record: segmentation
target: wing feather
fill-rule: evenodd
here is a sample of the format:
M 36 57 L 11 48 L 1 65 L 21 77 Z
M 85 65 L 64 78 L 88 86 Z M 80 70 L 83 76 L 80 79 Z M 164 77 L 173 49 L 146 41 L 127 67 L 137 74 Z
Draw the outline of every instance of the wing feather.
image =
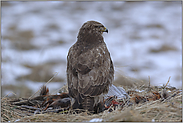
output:
M 82 53 L 78 56 L 77 52 L 76 52 L 78 48 L 74 49 L 74 46 L 71 47 L 69 51 L 67 59 L 68 63 L 67 64 L 68 84 L 68 88 L 70 95 L 74 98 L 79 97 L 77 96 L 81 94 L 84 96 L 89 96 L 94 97 L 100 95 L 100 94 L 108 92 L 109 85 L 111 85 L 112 84 L 114 71 L 113 64 L 111 60 L 110 55 L 105 44 L 105 43 L 99 46 L 92 49 L 91 49 L 86 52 Z
M 107 83 L 107 86 L 113 81 L 109 81 L 107 82 L 107 78 L 109 77 L 110 71 L 110 65 L 111 67 L 110 59 L 110 55 L 105 45 L 101 45 L 103 46 L 97 47 L 91 50 L 85 54 L 84 54 L 79 57 L 83 57 L 81 63 L 82 63 L 89 68 L 91 68 L 91 72 L 90 70 L 87 74 L 83 74 L 80 72 L 79 76 L 83 76 L 82 77 L 78 77 L 78 83 L 84 85 L 79 89 L 79 93 L 81 93 L 88 96 L 96 96 L 101 94 L 105 88 L 103 87 L 107 87 L 105 86 Z M 86 59 L 91 59 L 91 61 L 89 60 Z M 88 54 L 89 53 L 91 54 Z M 86 61 L 88 62 L 85 62 Z

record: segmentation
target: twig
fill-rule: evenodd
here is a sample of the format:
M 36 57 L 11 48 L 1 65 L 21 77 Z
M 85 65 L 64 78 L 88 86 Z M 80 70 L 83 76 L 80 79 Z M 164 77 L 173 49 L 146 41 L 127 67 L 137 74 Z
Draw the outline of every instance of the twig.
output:
M 52 81 L 53 78 L 57 75 L 58 75 L 58 72 L 55 72 L 54 76 L 45 84 L 44 83 L 45 86 Z
M 176 91 L 171 95 L 166 98 L 167 99 L 162 100 L 162 103 L 166 102 L 167 100 L 171 99 L 171 98 L 176 96 L 178 91 L 180 90 Z
M 149 88 L 150 86 L 150 76 L 148 76 L 149 80 Z
M 145 86 L 145 84 L 142 84 L 144 85 L 140 86 L 138 90 L 141 90 L 143 86 L 144 88 Z
M 2 114 L 2 116 L 5 116 L 9 121 L 10 119 L 6 114 Z
M 159 111 L 157 114 L 153 119 L 156 121 L 156 119 L 160 113 Z
M 166 87 L 168 84 L 170 80 L 171 76 L 170 76 L 164 88 L 166 88 Z
M 45 86 L 52 81 L 52 80 L 58 73 L 59 72 L 55 72 L 54 76 L 45 84 L 43 85 Z M 38 91 L 28 98 L 28 101 L 30 99 L 36 94 L 44 87 L 42 86 Z
M 54 109 L 43 111 L 42 110 L 43 115 L 45 113 L 51 112 L 58 113 L 66 113 L 64 112 L 68 113 L 69 109 L 68 111 L 68 108 L 64 109 L 66 108 L 62 108 L 58 109 Z
M 33 107 L 31 106 L 23 105 L 20 107 L 25 108 L 32 110 L 42 110 L 39 108 Z
M 10 92 L 2 98 L 2 100 L 10 94 L 12 93 L 13 94 L 16 96 L 16 94 L 15 93 L 11 91 L 12 92 Z
M 150 85 L 150 76 L 148 76 L 149 80 L 148 92 L 151 90 Z

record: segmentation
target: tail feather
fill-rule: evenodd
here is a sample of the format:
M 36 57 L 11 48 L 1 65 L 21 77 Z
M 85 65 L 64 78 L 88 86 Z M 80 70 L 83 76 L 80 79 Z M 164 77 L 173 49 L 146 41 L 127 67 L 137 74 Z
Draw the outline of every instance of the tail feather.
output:
M 82 109 L 87 110 L 91 113 L 94 113 L 95 112 L 95 108 L 93 107 L 95 107 L 94 103 L 95 105 L 94 98 L 94 97 L 87 96 L 81 95 L 80 94 L 76 97 L 78 98 L 75 98 L 75 101 L 73 105 L 72 106 L 73 109 Z
M 84 110 L 93 111 L 94 111 L 94 97 L 87 97 L 89 96 L 85 97 L 83 101 L 82 106 Z

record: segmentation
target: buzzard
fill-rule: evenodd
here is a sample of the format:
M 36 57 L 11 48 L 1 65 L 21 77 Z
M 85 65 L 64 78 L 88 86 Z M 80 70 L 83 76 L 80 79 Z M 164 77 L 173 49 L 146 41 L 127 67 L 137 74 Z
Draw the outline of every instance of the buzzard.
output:
M 86 21 L 82 26 L 79 31 L 76 42 L 69 50 L 67 58 L 67 78 L 69 94 L 75 101 L 72 106 L 73 109 L 82 109 L 87 110 L 90 112 L 96 112 L 97 114 L 97 107 L 100 101 L 103 101 L 103 96 L 108 92 L 109 88 L 111 85 L 114 78 L 114 70 L 113 63 L 111 59 L 110 54 L 107 48 L 102 35 L 104 31 L 108 33 L 108 29 L 101 24 L 101 23 L 94 21 Z

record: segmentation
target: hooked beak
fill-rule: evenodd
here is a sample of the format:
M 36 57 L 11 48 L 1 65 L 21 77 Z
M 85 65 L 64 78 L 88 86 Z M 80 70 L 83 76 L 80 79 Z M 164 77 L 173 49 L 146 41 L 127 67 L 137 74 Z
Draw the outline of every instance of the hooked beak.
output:
M 105 26 L 103 30 L 100 31 L 104 32 L 107 32 L 108 34 L 108 30 Z

